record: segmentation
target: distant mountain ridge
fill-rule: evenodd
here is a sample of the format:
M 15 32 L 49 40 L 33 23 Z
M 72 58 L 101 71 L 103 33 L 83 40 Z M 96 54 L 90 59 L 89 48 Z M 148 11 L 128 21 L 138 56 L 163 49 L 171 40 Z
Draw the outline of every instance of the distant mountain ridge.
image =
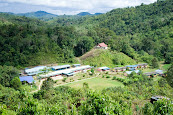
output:
M 81 12 L 76 15 L 80 16 L 93 15 L 99 15 L 104 13 L 98 13 L 92 14 L 88 12 Z
M 96 13 L 93 15 L 100 15 L 104 13 L 102 13 Z
M 21 13 L 18 14 L 16 15 L 29 17 L 36 18 L 52 18 L 58 16 L 58 15 L 53 14 L 43 11 L 39 11 L 35 12 L 23 13 Z
M 23 16 L 32 18 L 45 19 L 49 19 L 55 17 L 60 16 L 62 15 L 58 15 L 46 12 L 47 11 L 38 11 L 34 12 L 23 13 L 19 13 L 15 14 L 17 13 L 7 12 L 0 12 L 1 13 L 6 13 L 19 16 Z M 82 16 L 88 16 L 86 15 L 91 16 L 104 14 L 102 13 L 98 13 L 92 14 L 88 12 L 81 12 L 75 15 Z

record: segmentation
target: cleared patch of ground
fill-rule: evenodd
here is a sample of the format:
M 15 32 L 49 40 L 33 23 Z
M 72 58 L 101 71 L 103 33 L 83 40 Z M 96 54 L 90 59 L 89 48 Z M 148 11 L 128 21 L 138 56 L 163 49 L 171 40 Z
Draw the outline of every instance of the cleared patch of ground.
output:
M 96 90 L 101 90 L 105 88 L 112 87 L 116 87 L 114 86 L 120 87 L 118 86 L 123 87 L 124 85 L 122 83 L 115 80 L 105 78 L 101 78 L 95 77 L 95 78 L 84 80 L 73 83 L 70 83 L 66 85 L 74 88 L 82 88 L 83 87 L 83 83 L 86 82 L 88 83 L 89 87 L 90 88 Z
M 105 50 L 101 49 L 93 49 L 91 50 L 80 57 L 81 60 L 85 60 L 86 58 L 91 57 L 99 56 L 99 54 L 100 54 Z M 106 51 L 107 51 L 107 50 L 106 49 Z
M 60 80 L 64 78 L 61 76 L 57 76 L 55 77 L 50 77 L 54 80 Z

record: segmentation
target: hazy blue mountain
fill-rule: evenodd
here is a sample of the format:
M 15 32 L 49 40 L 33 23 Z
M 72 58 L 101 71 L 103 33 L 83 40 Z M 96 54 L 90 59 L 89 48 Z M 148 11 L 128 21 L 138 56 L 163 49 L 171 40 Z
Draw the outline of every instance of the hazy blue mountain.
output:
M 29 17 L 37 18 L 41 19 L 39 18 L 46 18 L 44 19 L 56 17 L 57 15 L 45 12 L 46 11 L 38 11 L 36 12 L 23 13 L 17 14 L 17 15 Z
M 88 12 L 81 12 L 78 14 L 76 15 L 82 16 L 91 15 L 93 15 Z
M 104 13 L 102 13 L 96 13 L 93 15 L 100 15 Z
M 80 12 L 80 13 L 76 15 L 80 16 L 93 15 L 99 15 L 104 13 L 98 13 L 92 14 L 88 12 Z
M 0 12 L 1 13 L 14 15 L 14 13 L 10 12 Z

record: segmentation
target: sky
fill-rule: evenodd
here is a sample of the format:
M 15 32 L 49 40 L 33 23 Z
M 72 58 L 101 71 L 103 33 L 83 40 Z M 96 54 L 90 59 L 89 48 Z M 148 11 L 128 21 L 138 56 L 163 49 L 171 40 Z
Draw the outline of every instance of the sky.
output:
M 45 11 L 53 14 L 62 15 L 66 14 L 67 15 L 73 15 L 77 14 L 81 12 L 100 13 L 105 13 L 113 9 L 120 8 L 135 6 L 142 4 L 140 3 L 148 4 L 153 3 L 158 0 L 0 0 L 0 12 L 4 12 L 21 13 L 31 12 L 40 11 Z

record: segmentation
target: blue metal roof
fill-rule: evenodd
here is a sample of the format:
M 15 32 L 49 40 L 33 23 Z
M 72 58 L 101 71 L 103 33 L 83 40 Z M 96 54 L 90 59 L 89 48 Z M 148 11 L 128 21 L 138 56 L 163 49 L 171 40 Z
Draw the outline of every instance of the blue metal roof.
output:
M 26 81 L 29 83 L 33 83 L 34 80 L 32 76 L 23 76 L 19 77 L 19 78 L 21 82 Z
M 156 70 L 154 71 L 158 74 L 163 74 L 163 70 L 158 69 L 160 70 Z

